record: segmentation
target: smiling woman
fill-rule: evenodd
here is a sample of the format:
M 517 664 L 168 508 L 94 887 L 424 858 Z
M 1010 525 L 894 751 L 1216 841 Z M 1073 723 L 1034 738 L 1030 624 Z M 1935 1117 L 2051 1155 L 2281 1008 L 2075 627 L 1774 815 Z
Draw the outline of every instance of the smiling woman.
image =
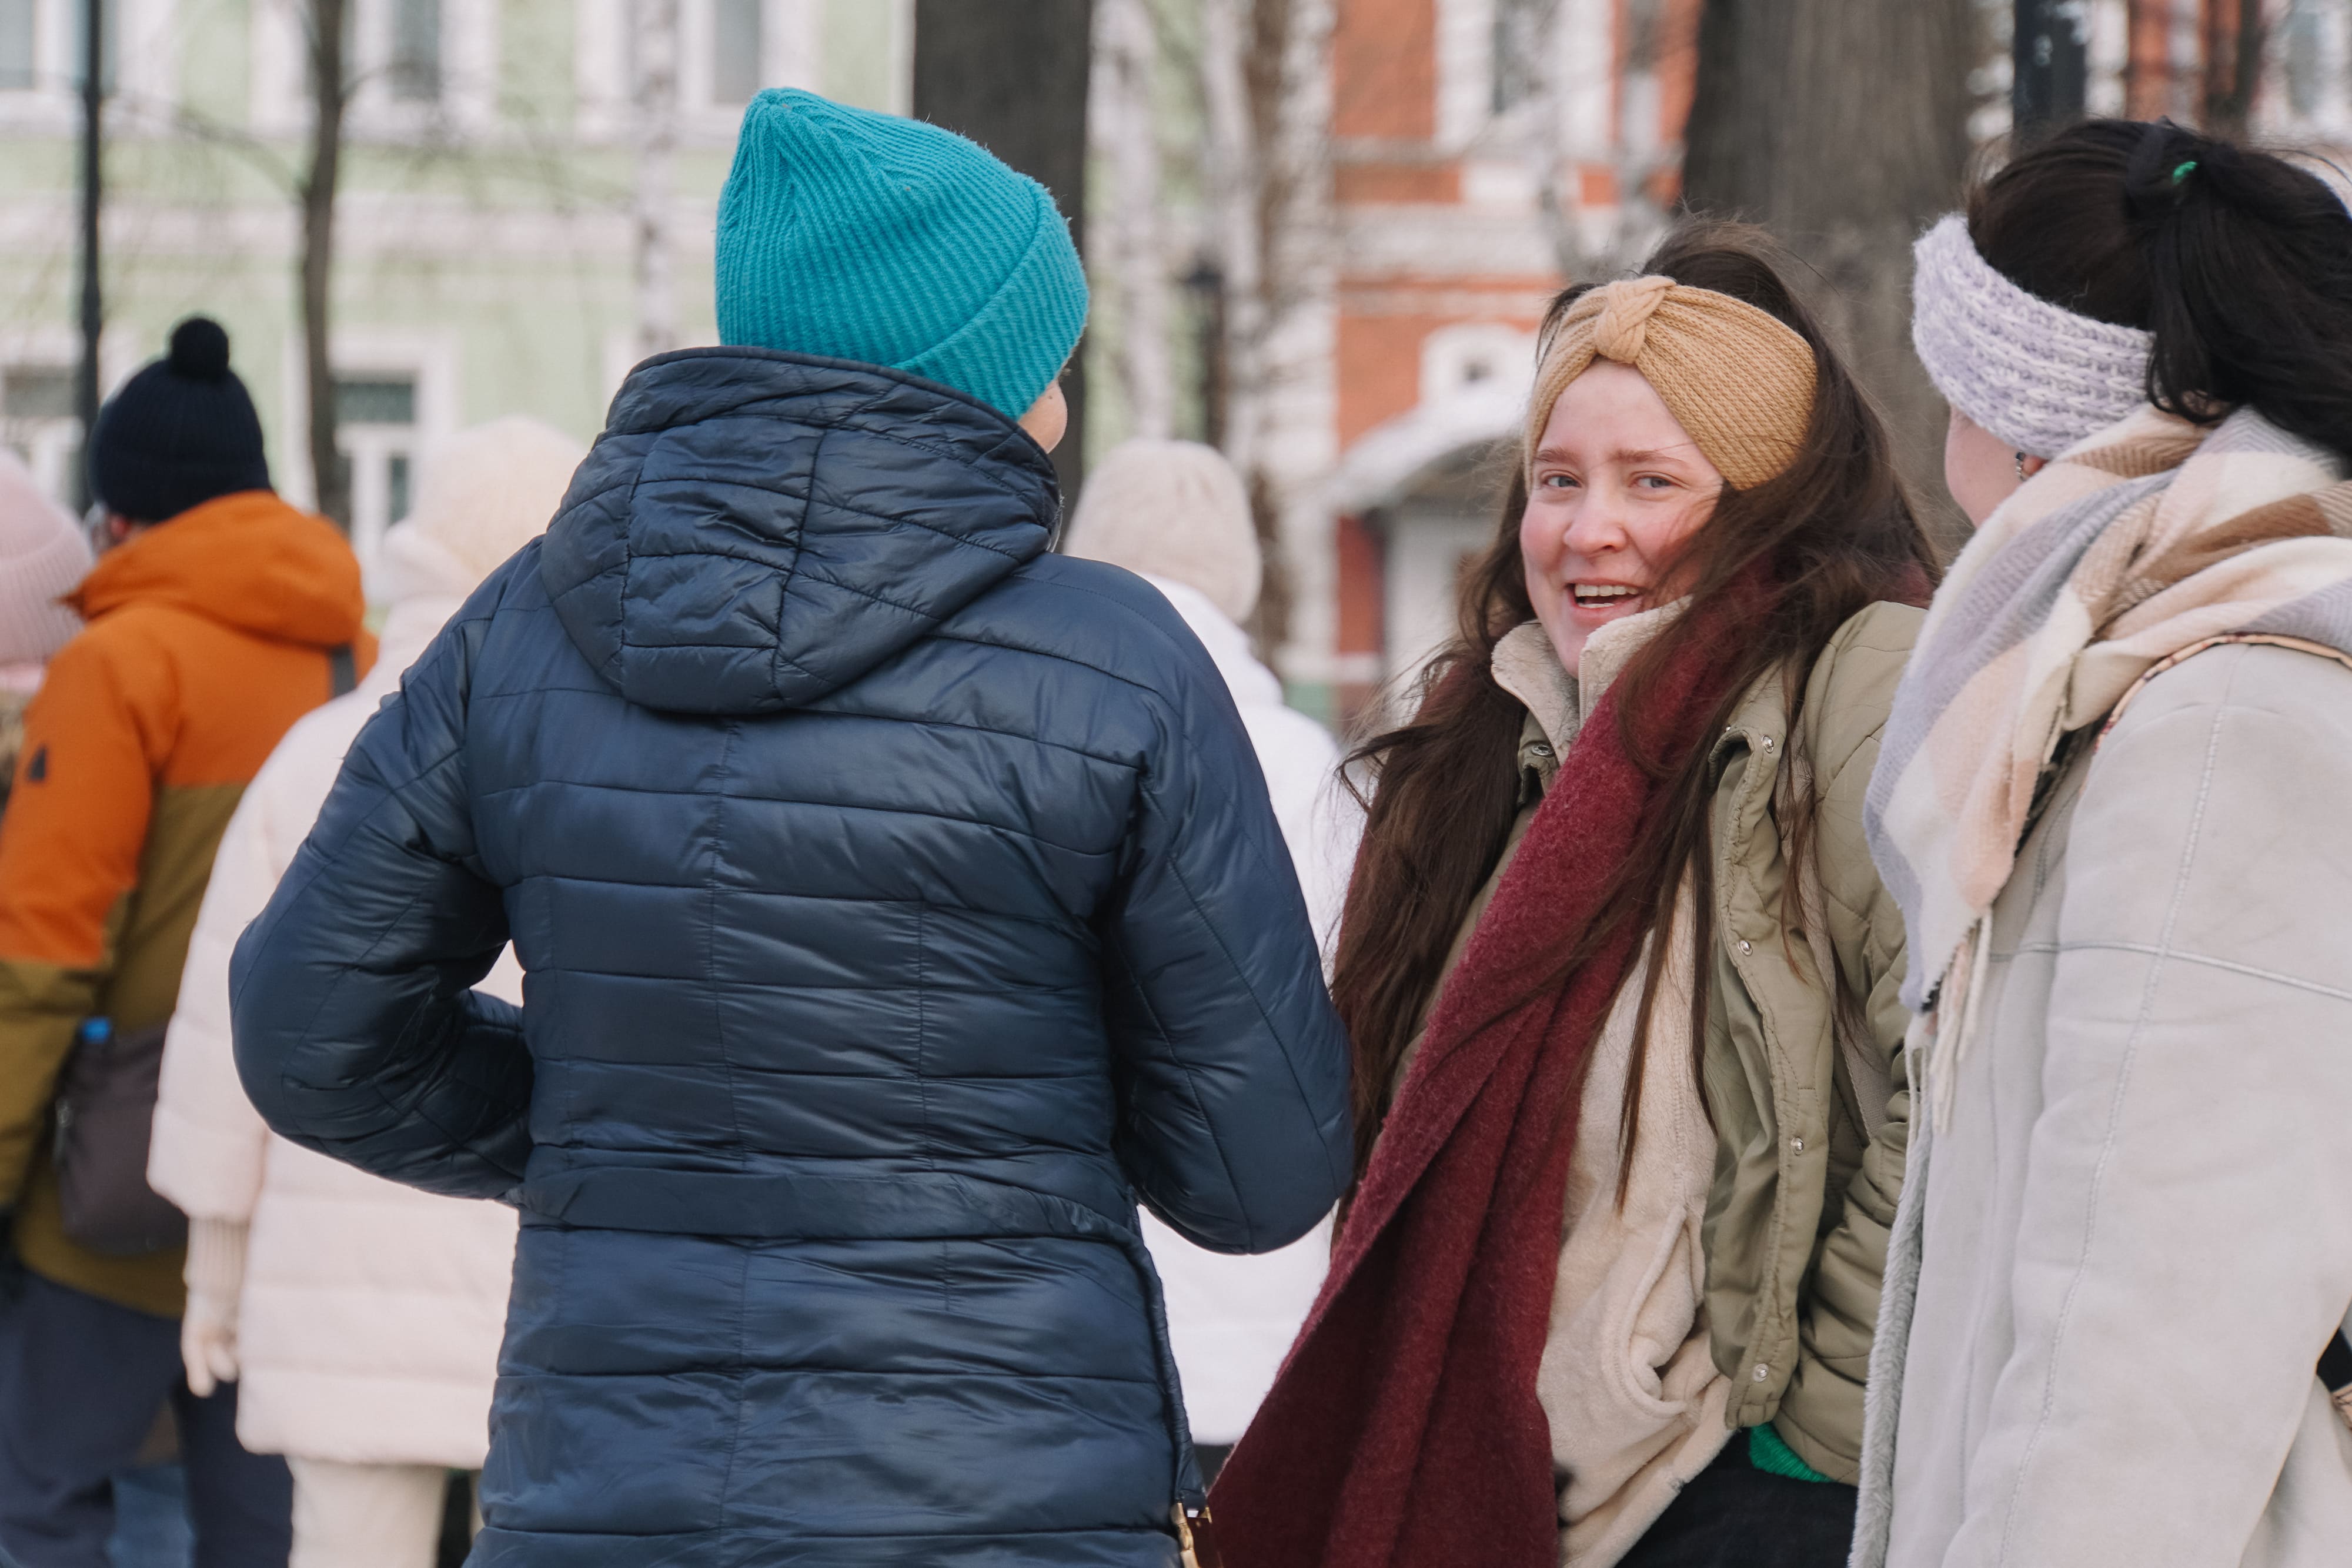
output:
M 1359 750 L 1377 786 L 1339 941 L 1333 991 L 1355 1046 L 1359 1179 L 1320 1309 L 1216 1489 L 1215 1511 L 1234 1565 L 1565 1562 L 1584 1568 L 1713 1562 L 1729 1542 L 1757 1568 L 1843 1563 L 1853 1515 L 1864 1364 L 1903 1152 L 1901 926 L 1864 849 L 1860 797 L 1934 567 L 1874 417 L 1754 230 L 1694 224 L 1675 232 L 1636 278 L 1564 292 L 1547 320 L 1519 466 L 1490 549 L 1463 593 L 1459 638 L 1427 672 L 1414 719 Z
M 1528 500 L 1518 530 L 1530 601 L 1564 670 L 1576 665 L 1590 637 L 1602 626 L 1675 599 L 1674 570 L 1685 544 L 1710 515 L 1726 482 L 1646 380 L 1630 366 L 1600 361 L 1559 394 L 1534 455 Z

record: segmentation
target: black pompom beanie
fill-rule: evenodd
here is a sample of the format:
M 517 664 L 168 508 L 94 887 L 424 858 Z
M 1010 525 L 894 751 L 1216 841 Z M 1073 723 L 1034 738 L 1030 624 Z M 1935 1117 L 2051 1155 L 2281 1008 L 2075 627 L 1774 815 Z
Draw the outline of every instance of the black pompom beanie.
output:
M 100 412 L 91 443 L 89 467 L 92 492 L 110 511 L 138 522 L 161 523 L 220 495 L 270 487 L 260 424 L 247 389 L 229 367 L 230 347 L 226 331 L 209 319 L 195 316 L 181 323 L 172 333 L 168 354 L 136 372 Z

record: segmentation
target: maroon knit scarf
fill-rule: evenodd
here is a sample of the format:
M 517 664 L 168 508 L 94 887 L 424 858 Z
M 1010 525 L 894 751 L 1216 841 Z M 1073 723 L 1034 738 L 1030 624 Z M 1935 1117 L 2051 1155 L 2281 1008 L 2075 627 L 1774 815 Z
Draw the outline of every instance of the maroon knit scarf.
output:
M 1548 1421 L 1535 1394 L 1559 1253 L 1581 1064 L 1633 964 L 1643 933 L 1630 921 L 1563 982 L 1496 1016 L 1497 999 L 1520 994 L 1587 933 L 1616 862 L 1664 793 L 1623 747 L 1617 709 L 1621 683 L 1585 723 L 1438 1003 L 1344 1226 L 1318 1301 L 1270 1394 L 1214 1486 L 1212 1509 L 1226 1568 L 1550 1568 L 1559 1559 L 1557 1505 Z M 1641 725 L 1654 757 L 1686 756 L 1727 693 L 1721 638 L 1693 636 L 1651 687 Z

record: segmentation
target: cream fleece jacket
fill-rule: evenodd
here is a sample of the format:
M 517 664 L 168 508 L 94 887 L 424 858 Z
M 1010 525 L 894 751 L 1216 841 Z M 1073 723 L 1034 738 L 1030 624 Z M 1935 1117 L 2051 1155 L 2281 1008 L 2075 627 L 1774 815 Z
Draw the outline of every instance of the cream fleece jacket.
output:
M 1661 957 L 1654 932 L 1603 1025 L 1582 1090 L 1551 1312 L 1537 1393 L 1550 1424 L 1559 1492 L 1562 1563 L 1577 1568 L 1610 1568 L 1629 1552 L 1689 1479 L 1711 1462 L 1731 1436 L 1725 1416 L 1730 1385 L 1715 1367 L 1701 1310 L 1705 1269 L 1701 1235 L 1717 1143 L 1693 1070 L 1690 901 L 1682 898 L 1663 957 L 1667 966 L 1644 1040 L 1634 1030 L 1648 966 Z M 1638 650 L 1679 612 L 1672 605 L 1605 626 L 1591 639 L 1570 680 L 1538 623 L 1517 627 L 1496 646 L 1495 680 L 1528 707 L 1555 758 L 1564 756 L 1587 714 Z M 1622 1105 L 1637 1049 L 1643 1062 L 1634 1157 L 1619 1197 Z

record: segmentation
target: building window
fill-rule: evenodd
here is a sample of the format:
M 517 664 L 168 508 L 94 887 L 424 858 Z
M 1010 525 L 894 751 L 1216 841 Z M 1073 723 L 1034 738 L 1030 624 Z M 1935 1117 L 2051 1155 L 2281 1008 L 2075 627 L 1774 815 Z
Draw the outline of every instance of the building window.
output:
M 418 442 L 416 380 L 411 375 L 373 374 L 338 379 L 335 389 L 339 446 L 352 464 L 352 543 L 365 572 L 373 576 L 385 530 L 407 516 L 411 499 L 411 476 Z
M 406 102 L 431 102 L 440 99 L 442 89 L 442 7 L 440 0 L 392 0 L 388 82 L 392 98 Z
M 36 44 L 37 0 L 0 0 L 0 90 L 21 91 L 34 89 L 37 81 Z
M 709 70 L 710 101 L 715 107 L 747 104 L 761 89 L 763 60 L 763 0 L 711 0 Z

